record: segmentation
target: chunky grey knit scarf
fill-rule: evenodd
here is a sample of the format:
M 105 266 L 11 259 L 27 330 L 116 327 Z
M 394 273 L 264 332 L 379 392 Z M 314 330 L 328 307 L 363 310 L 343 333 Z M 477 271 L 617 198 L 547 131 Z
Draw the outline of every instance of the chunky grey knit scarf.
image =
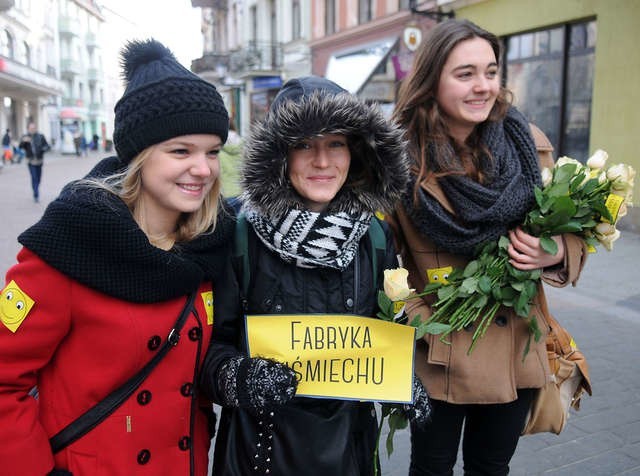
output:
M 296 263 L 297 266 L 310 268 L 321 267 L 343 270 L 351 263 L 357 251 L 360 239 L 367 232 L 372 215 L 368 211 L 353 216 L 345 212 L 333 213 L 317 213 L 305 210 L 292 210 L 277 218 L 269 218 L 251 210 L 245 210 L 246 217 L 263 243 L 270 249 L 278 254 L 284 261 Z
M 449 176 L 439 179 L 439 183 L 455 211 L 455 217 L 447 212 L 435 198 L 423 190 L 419 190 L 419 203 L 414 206 L 412 193 L 405 195 L 403 202 L 420 232 L 432 239 L 436 245 L 451 253 L 471 256 L 479 244 L 498 239 L 514 226 L 522 222 L 526 214 L 534 204 L 534 186 L 541 184 L 537 151 L 526 118 L 512 107 L 503 121 L 486 124 L 481 135 L 481 141 L 490 150 L 493 160 L 486 158 L 482 160 L 483 171 L 487 179 L 483 185 L 465 176 Z M 410 189 L 416 184 L 414 176 Z

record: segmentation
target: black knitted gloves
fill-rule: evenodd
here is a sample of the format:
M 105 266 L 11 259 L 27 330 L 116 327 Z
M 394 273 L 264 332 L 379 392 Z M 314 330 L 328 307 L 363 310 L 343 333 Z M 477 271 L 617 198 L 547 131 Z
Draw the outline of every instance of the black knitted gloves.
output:
M 417 375 L 414 375 L 413 382 L 413 404 L 404 404 L 404 413 L 411 422 L 421 426 L 425 424 L 429 421 L 432 409 L 427 392 Z
M 223 364 L 218 372 L 217 381 L 223 401 L 219 403 L 225 406 L 244 408 L 255 411 L 287 403 L 294 397 L 297 385 L 295 374 L 290 368 L 276 361 L 260 358 L 251 358 L 239 356 L 230 359 Z

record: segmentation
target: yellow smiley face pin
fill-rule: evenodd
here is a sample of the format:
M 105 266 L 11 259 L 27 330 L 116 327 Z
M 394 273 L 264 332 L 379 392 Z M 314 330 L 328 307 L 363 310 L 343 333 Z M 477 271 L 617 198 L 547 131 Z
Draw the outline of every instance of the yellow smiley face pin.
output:
M 213 292 L 211 291 L 201 293 L 201 296 L 207 316 L 207 325 L 213 325 L 214 306 L 213 305 Z
M 453 269 L 450 265 L 446 267 L 436 268 L 427 269 L 427 278 L 429 283 L 440 283 L 447 284 L 449 275 L 452 273 Z
M 0 295 L 0 320 L 11 332 L 15 333 L 18 328 L 22 323 L 34 305 L 34 301 L 21 289 L 15 281 L 11 280 L 4 289 Z

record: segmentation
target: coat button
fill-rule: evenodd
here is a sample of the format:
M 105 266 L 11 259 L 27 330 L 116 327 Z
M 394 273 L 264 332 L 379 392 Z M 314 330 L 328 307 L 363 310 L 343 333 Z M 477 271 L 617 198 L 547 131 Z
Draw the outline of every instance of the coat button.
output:
M 188 335 L 190 340 L 193 341 L 197 341 L 200 339 L 201 335 L 201 329 L 198 327 L 194 327 L 189 330 L 189 331 Z
M 149 350 L 153 351 L 157 350 L 160 346 L 162 340 L 160 336 L 156 335 L 153 335 L 149 340 L 147 345 Z
M 137 396 L 137 400 L 140 405 L 146 405 L 151 402 L 152 396 L 151 392 L 147 390 L 142 390 L 144 391 L 139 392 Z
M 272 303 L 272 300 L 270 299 L 265 299 L 264 301 L 264 305 L 267 307 L 271 307 Z
M 474 324 L 472 323 L 470 323 L 464 326 L 464 330 L 468 332 L 472 332 L 474 329 Z
M 187 436 L 183 436 L 179 441 L 178 445 L 181 450 L 185 451 L 189 449 L 190 447 L 190 438 Z
M 347 298 L 345 302 L 345 306 L 349 309 L 351 309 L 353 306 L 354 302 L 352 298 Z
M 191 383 L 187 382 L 182 385 L 180 391 L 182 396 L 186 397 L 190 397 L 192 394 L 193 385 Z
M 282 306 L 279 304 L 278 304 L 274 306 L 274 310 L 277 314 L 278 313 L 282 311 Z
M 149 450 L 145 449 L 144 449 L 139 452 L 137 456 L 137 460 L 138 464 L 143 465 L 147 464 L 151 458 L 151 454 Z
M 505 327 L 507 324 L 507 317 L 503 315 L 500 315 L 495 318 L 495 322 L 497 326 L 501 327 Z

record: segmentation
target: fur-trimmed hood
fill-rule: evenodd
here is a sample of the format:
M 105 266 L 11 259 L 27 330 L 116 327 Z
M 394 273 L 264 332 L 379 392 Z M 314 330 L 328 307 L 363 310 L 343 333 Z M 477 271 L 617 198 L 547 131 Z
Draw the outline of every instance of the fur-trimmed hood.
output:
M 364 212 L 391 211 L 406 189 L 409 176 L 409 163 L 401 130 L 385 118 L 377 105 L 367 104 L 324 78 L 308 77 L 291 80 L 284 85 L 263 121 L 254 125 L 246 146 L 242 177 L 244 191 L 243 200 L 247 206 L 266 216 L 277 217 L 292 209 L 304 209 L 302 199 L 293 188 L 287 176 L 287 153 L 290 146 L 304 139 L 331 133 L 343 134 L 348 137 L 351 156 L 351 164 L 348 179 L 326 211 L 334 213 L 343 211 L 351 214 Z

